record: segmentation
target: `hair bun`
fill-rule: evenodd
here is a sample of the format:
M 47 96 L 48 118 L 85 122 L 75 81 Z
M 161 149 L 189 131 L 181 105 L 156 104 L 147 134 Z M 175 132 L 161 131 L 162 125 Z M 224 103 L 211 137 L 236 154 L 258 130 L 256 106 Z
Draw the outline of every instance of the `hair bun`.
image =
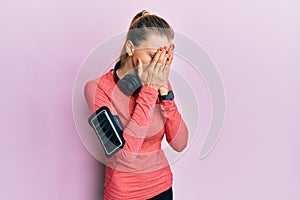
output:
M 143 10 L 142 12 L 142 16 L 150 15 L 150 14 L 147 10 Z

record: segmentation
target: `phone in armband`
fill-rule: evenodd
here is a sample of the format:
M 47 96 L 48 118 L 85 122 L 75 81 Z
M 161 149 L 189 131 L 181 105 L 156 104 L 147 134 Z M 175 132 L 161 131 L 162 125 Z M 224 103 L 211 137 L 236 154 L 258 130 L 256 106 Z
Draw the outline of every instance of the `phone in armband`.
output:
M 123 127 L 119 118 L 117 115 L 112 115 L 112 114 L 108 108 L 108 107 L 105 106 L 101 107 L 87 119 L 90 125 L 94 130 L 103 148 L 106 155 L 106 157 L 110 157 L 120 150 L 120 149 L 124 147 L 125 141 L 122 135 L 123 129 Z

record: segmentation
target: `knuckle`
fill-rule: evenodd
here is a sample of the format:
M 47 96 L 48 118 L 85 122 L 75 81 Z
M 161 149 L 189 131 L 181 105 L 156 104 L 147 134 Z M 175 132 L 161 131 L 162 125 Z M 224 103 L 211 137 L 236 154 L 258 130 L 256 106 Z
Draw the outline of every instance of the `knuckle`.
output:
M 160 57 L 158 61 L 159 64 L 163 63 L 164 57 Z
M 159 58 L 157 57 L 155 57 L 152 59 L 152 63 L 156 63 L 157 62 Z

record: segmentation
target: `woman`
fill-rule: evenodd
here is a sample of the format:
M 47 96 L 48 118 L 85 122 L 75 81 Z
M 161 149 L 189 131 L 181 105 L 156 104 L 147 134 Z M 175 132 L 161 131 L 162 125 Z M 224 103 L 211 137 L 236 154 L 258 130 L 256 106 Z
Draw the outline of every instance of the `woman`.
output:
M 130 25 L 127 35 L 126 41 L 121 52 L 120 58 L 113 69 L 96 79 L 87 82 L 85 86 L 85 97 L 89 107 L 90 113 L 94 113 L 98 109 L 103 106 L 108 107 L 112 114 L 118 116 L 124 128 L 122 134 L 125 140 L 125 144 L 123 148 L 111 157 L 106 159 L 104 190 L 104 200 L 124 200 L 135 199 L 139 200 L 152 199 L 157 199 L 171 200 L 173 195 L 172 189 L 173 177 L 168 161 L 161 147 L 161 142 L 164 136 L 171 147 L 176 151 L 180 152 L 187 146 L 188 130 L 184 121 L 175 104 L 172 94 L 172 88 L 168 79 L 170 67 L 173 57 L 173 52 L 175 47 L 172 41 L 174 37 L 174 33 L 169 24 L 163 19 L 144 10 L 134 17 Z

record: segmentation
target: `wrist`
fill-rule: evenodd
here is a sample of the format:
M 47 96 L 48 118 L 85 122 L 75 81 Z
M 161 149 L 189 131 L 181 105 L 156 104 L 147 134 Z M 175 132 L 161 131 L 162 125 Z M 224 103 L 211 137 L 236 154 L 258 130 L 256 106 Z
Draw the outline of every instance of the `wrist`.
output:
M 159 93 L 161 96 L 166 95 L 168 94 L 169 90 L 167 87 L 164 86 L 159 88 Z
M 152 83 L 148 83 L 143 85 L 146 86 L 156 90 L 157 91 L 159 91 L 159 88 L 155 86 L 156 85 Z
M 160 101 L 169 100 L 173 100 L 174 98 L 174 94 L 172 90 L 171 90 L 165 95 L 159 95 L 159 99 Z

